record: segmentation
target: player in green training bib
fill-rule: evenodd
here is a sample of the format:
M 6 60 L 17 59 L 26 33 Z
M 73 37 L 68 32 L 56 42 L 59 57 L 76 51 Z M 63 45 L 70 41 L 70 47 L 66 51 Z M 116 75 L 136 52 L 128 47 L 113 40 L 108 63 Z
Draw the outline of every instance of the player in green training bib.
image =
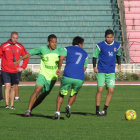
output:
M 49 94 L 55 83 L 57 79 L 57 75 L 56 72 L 58 68 L 59 55 L 60 56 L 65 56 L 66 51 L 58 46 L 57 45 L 57 37 L 53 34 L 48 36 L 48 44 L 47 46 L 43 46 L 41 47 L 35 48 L 29 51 L 29 53 L 19 59 L 16 63 L 20 63 L 22 60 L 30 57 L 33 55 L 37 55 L 41 57 L 40 71 L 37 78 L 36 82 L 36 86 L 34 91 L 32 95 L 31 96 L 29 103 L 28 109 L 25 113 L 25 116 L 29 117 L 31 114 L 32 109 L 34 108 L 42 102 L 45 97 Z

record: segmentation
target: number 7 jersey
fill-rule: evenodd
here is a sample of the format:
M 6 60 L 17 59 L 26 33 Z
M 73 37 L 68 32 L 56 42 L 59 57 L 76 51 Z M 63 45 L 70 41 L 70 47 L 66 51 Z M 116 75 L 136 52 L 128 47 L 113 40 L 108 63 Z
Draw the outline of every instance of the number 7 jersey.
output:
M 64 70 L 64 74 L 63 76 L 75 79 L 84 80 L 84 67 L 87 67 L 88 59 L 88 54 L 83 49 L 78 46 L 68 46 L 70 47 L 65 47 L 65 49 L 67 52 L 66 61 L 66 65 Z

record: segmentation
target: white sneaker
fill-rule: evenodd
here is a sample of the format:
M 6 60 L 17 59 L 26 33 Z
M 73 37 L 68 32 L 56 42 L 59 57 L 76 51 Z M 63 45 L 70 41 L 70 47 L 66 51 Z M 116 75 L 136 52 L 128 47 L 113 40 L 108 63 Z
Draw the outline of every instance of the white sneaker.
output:
M 14 101 L 20 101 L 20 98 L 19 97 L 15 97 Z
M 56 112 L 54 116 L 54 119 L 60 119 L 60 112 Z
M 107 111 L 103 110 L 104 111 L 101 111 L 102 116 L 107 116 Z
M 15 107 L 13 106 L 10 107 L 11 110 L 15 110 Z
M 9 109 L 9 106 L 7 105 L 4 107 L 7 109 Z

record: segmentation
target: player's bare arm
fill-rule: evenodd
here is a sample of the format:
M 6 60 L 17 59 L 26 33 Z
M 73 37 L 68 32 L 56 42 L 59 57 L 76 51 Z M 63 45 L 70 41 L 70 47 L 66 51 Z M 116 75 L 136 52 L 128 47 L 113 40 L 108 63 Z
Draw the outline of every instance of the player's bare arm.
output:
M 94 73 L 98 73 L 98 71 L 97 67 L 95 67 L 93 68 L 94 72 Z
M 58 65 L 58 69 L 56 73 L 59 77 L 61 73 L 61 69 L 63 62 L 64 59 L 65 61 L 65 57 L 64 56 L 60 56 Z
M 20 58 L 18 61 L 14 62 L 14 64 L 18 64 L 23 60 L 30 57 L 31 55 L 27 53 L 27 54 Z M 20 72 L 24 70 L 22 67 L 17 68 L 18 71 Z
M 28 53 L 22 57 L 17 61 L 13 64 L 18 64 L 23 60 L 32 56 Z

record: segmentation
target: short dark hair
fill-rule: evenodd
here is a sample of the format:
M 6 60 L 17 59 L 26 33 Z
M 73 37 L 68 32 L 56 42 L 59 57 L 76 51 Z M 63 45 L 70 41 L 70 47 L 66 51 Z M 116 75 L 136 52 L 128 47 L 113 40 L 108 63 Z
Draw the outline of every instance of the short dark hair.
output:
M 54 38 L 58 39 L 57 38 L 55 34 L 52 34 L 48 36 L 48 41 L 49 41 Z
M 105 31 L 105 37 L 110 34 L 114 35 L 114 34 L 113 30 L 109 29 Z
M 84 42 L 84 38 L 80 37 L 81 36 L 78 36 L 74 37 L 72 44 L 73 45 L 77 45 L 85 43 Z
M 14 34 L 18 35 L 18 32 L 14 32 L 16 31 L 12 32 L 11 31 L 11 36 Z

